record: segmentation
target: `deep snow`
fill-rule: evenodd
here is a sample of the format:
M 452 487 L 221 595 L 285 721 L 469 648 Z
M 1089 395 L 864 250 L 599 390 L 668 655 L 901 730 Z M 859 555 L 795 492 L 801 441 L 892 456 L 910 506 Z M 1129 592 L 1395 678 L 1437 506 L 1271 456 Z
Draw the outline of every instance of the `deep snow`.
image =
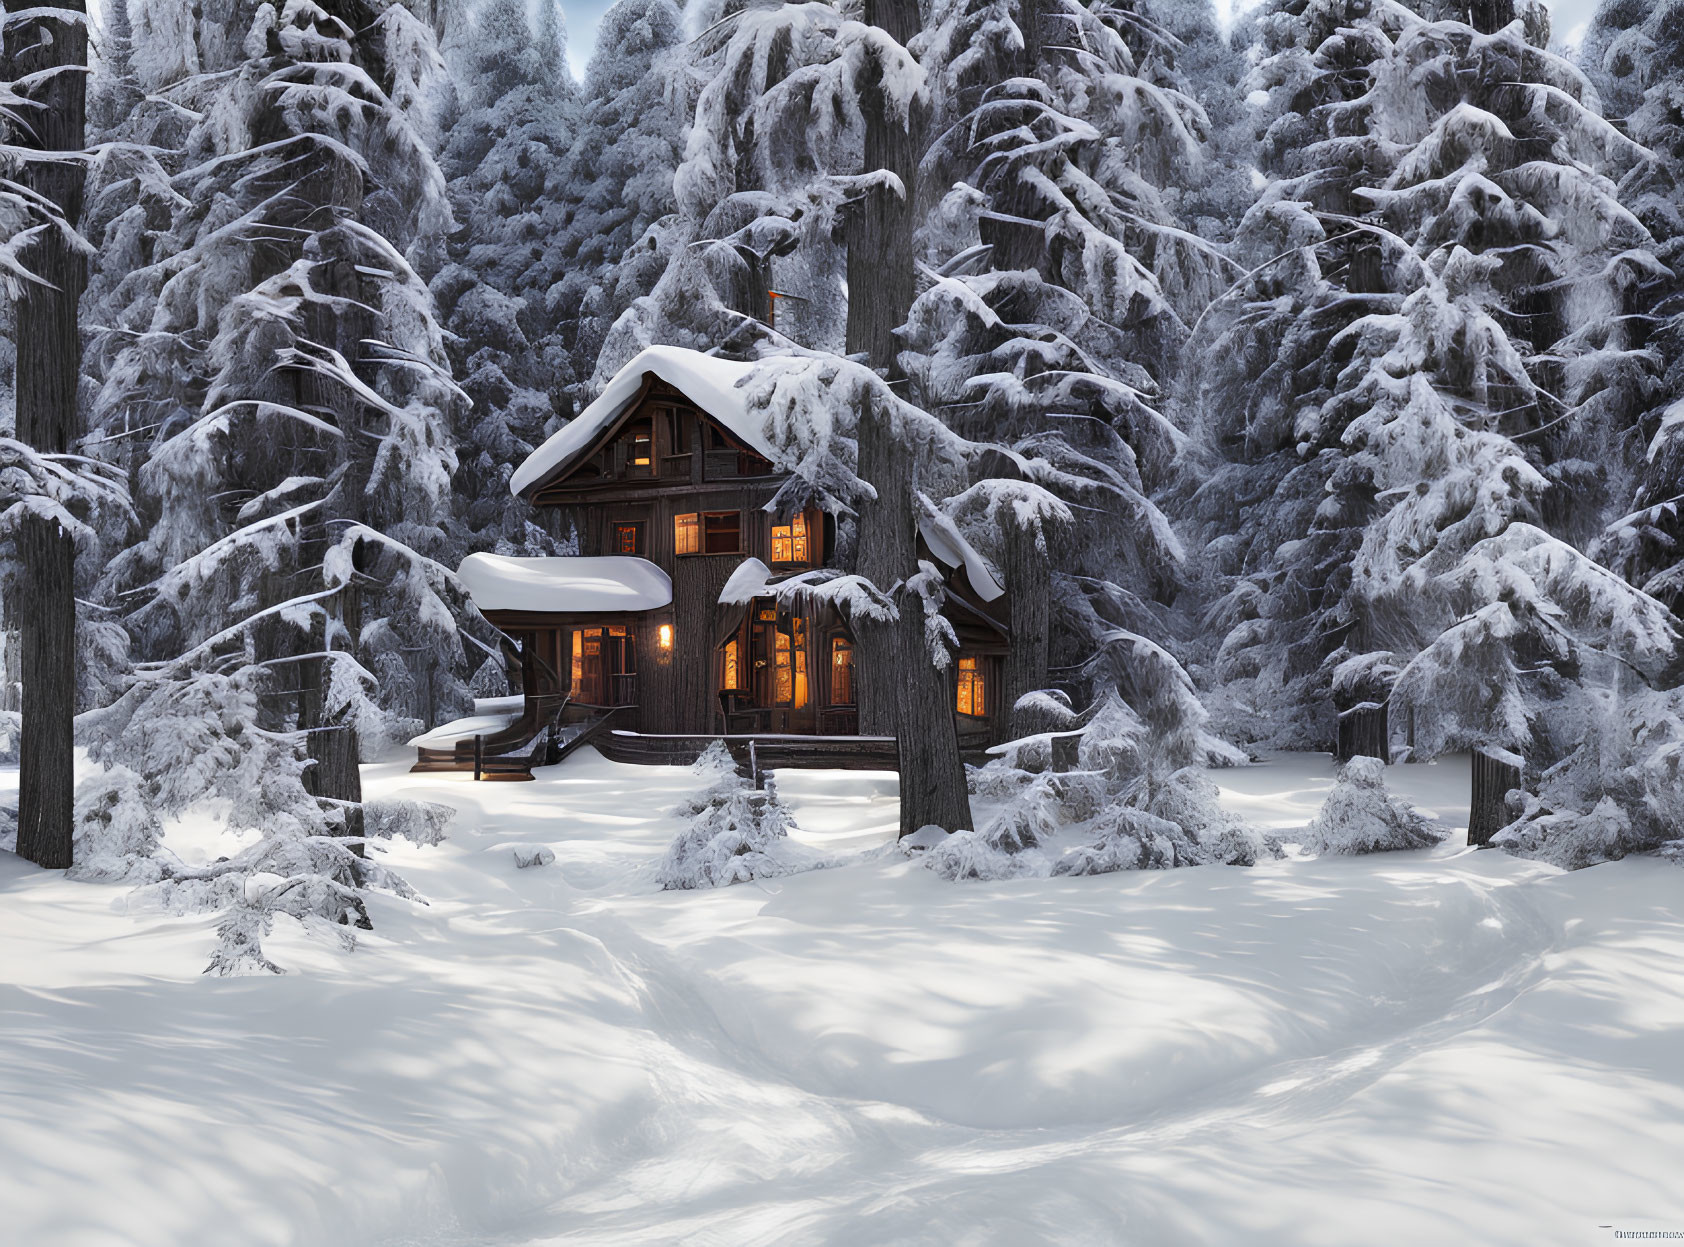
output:
M 892 776 L 786 773 L 780 785 L 809 841 L 833 853 L 871 853 L 837 869 L 699 894 L 654 892 L 653 868 L 676 826 L 660 814 L 695 782 L 687 770 L 616 767 L 587 750 L 530 784 L 474 784 L 465 776 L 408 776 L 401 761 L 367 768 L 368 791 L 450 802 L 463 812 L 441 847 L 394 846 L 389 859 L 431 902 L 374 901 L 375 928 L 349 956 L 282 929 L 266 946 L 286 978 L 203 979 L 215 919 L 123 912 L 125 887 L 64 882 L 0 854 L 0 1201 L 5 1241 L 25 1247 L 248 1244 L 1030 1244 L 1521 1244 L 1613 1242 L 1607 1224 L 1684 1225 L 1684 873 L 1648 859 L 1570 874 L 1451 843 L 1425 852 L 1084 878 L 950 884 L 895 852 Z M 1234 809 L 1284 832 L 1308 823 L 1332 779 L 1327 758 L 1298 756 L 1219 775 Z M 1388 770 L 1391 785 L 1423 809 L 1459 822 L 1468 772 L 1452 763 Z M 549 846 L 553 864 L 517 870 L 514 846 Z M 182 826 L 170 839 L 194 854 L 214 851 Z

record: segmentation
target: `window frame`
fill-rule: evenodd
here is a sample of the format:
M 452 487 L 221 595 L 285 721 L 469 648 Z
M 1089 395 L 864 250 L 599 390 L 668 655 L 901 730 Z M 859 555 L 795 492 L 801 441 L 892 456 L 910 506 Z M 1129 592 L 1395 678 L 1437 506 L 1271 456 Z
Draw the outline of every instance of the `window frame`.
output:
M 828 706 L 857 707 L 857 691 L 855 687 L 855 658 L 856 648 L 852 640 L 837 632 L 831 636 L 827 652 L 829 661 Z M 845 670 L 847 700 L 839 700 L 837 696 L 838 670 Z M 837 662 L 838 653 L 846 653 L 847 659 L 842 663 Z
M 700 553 L 706 555 L 725 555 L 740 554 L 744 552 L 742 512 L 738 509 L 728 511 L 703 511 L 699 513 L 700 535 Z M 734 521 L 734 543 L 730 549 L 715 549 L 710 546 L 709 520 L 718 520 L 728 518 Z
M 968 656 L 960 654 L 956 666 L 955 713 L 970 718 L 986 718 L 988 701 L 987 674 L 982 657 L 974 655 Z M 968 700 L 972 709 L 965 709 Z
M 701 512 L 674 514 L 674 550 L 676 555 L 686 556 L 697 555 L 702 552 Z M 684 539 L 688 535 L 688 542 Z

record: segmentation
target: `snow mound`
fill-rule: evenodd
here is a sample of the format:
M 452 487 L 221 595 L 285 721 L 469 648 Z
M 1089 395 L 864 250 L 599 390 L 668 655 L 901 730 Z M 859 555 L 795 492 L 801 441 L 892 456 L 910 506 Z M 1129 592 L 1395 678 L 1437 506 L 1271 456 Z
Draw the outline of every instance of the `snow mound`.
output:
M 1346 855 L 1433 847 L 1444 840 L 1449 832 L 1401 798 L 1387 792 L 1385 784 L 1385 764 L 1378 758 L 1357 755 L 1339 770 L 1337 781 L 1318 814 L 1306 830 L 1302 847 L 1318 855 Z
M 555 852 L 547 846 L 535 844 L 512 845 L 514 861 L 517 869 L 526 869 L 551 865 L 555 860 Z

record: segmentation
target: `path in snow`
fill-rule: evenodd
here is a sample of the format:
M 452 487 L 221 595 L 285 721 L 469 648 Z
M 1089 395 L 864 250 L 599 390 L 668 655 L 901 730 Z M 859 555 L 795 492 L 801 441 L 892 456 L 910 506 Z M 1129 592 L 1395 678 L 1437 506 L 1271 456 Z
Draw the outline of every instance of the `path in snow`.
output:
M 368 767 L 368 790 L 450 801 L 463 812 L 444 846 L 395 848 L 390 859 L 432 902 L 376 901 L 374 933 L 349 957 L 294 935 L 274 941 L 285 979 L 202 980 L 214 919 L 118 913 L 124 890 L 74 884 L 1 862 L 0 1207 L 24 1247 L 246 1244 L 839 1244 L 1605 1242 L 1612 1218 L 1684 1216 L 1684 873 L 1656 861 L 1629 862 L 1573 874 L 1466 849 L 1077 879 L 950 884 L 892 853 L 838 869 L 705 894 L 652 892 L 651 869 L 675 826 L 659 815 L 691 781 L 676 769 L 617 767 L 588 750 L 530 784 L 489 784 Z M 809 837 L 840 852 L 886 844 L 896 824 L 892 776 L 799 774 L 782 782 Z M 1296 757 L 1219 776 L 1233 807 L 1285 831 L 1312 817 L 1332 773 L 1326 758 Z M 1389 771 L 1392 785 L 1459 822 L 1467 770 L 1454 763 Z M 516 871 L 513 844 L 551 846 L 554 865 Z

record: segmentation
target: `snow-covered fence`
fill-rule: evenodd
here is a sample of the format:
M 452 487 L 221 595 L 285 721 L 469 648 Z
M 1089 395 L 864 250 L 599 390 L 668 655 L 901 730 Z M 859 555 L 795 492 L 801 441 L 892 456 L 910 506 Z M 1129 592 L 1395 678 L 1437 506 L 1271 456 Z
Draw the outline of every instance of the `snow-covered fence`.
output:
M 1508 791 L 1522 787 L 1523 761 L 1519 755 L 1494 747 L 1474 748 L 1472 755 L 1472 787 L 1467 842 L 1471 846 L 1486 846 L 1495 833 L 1511 821 L 1506 800 Z

